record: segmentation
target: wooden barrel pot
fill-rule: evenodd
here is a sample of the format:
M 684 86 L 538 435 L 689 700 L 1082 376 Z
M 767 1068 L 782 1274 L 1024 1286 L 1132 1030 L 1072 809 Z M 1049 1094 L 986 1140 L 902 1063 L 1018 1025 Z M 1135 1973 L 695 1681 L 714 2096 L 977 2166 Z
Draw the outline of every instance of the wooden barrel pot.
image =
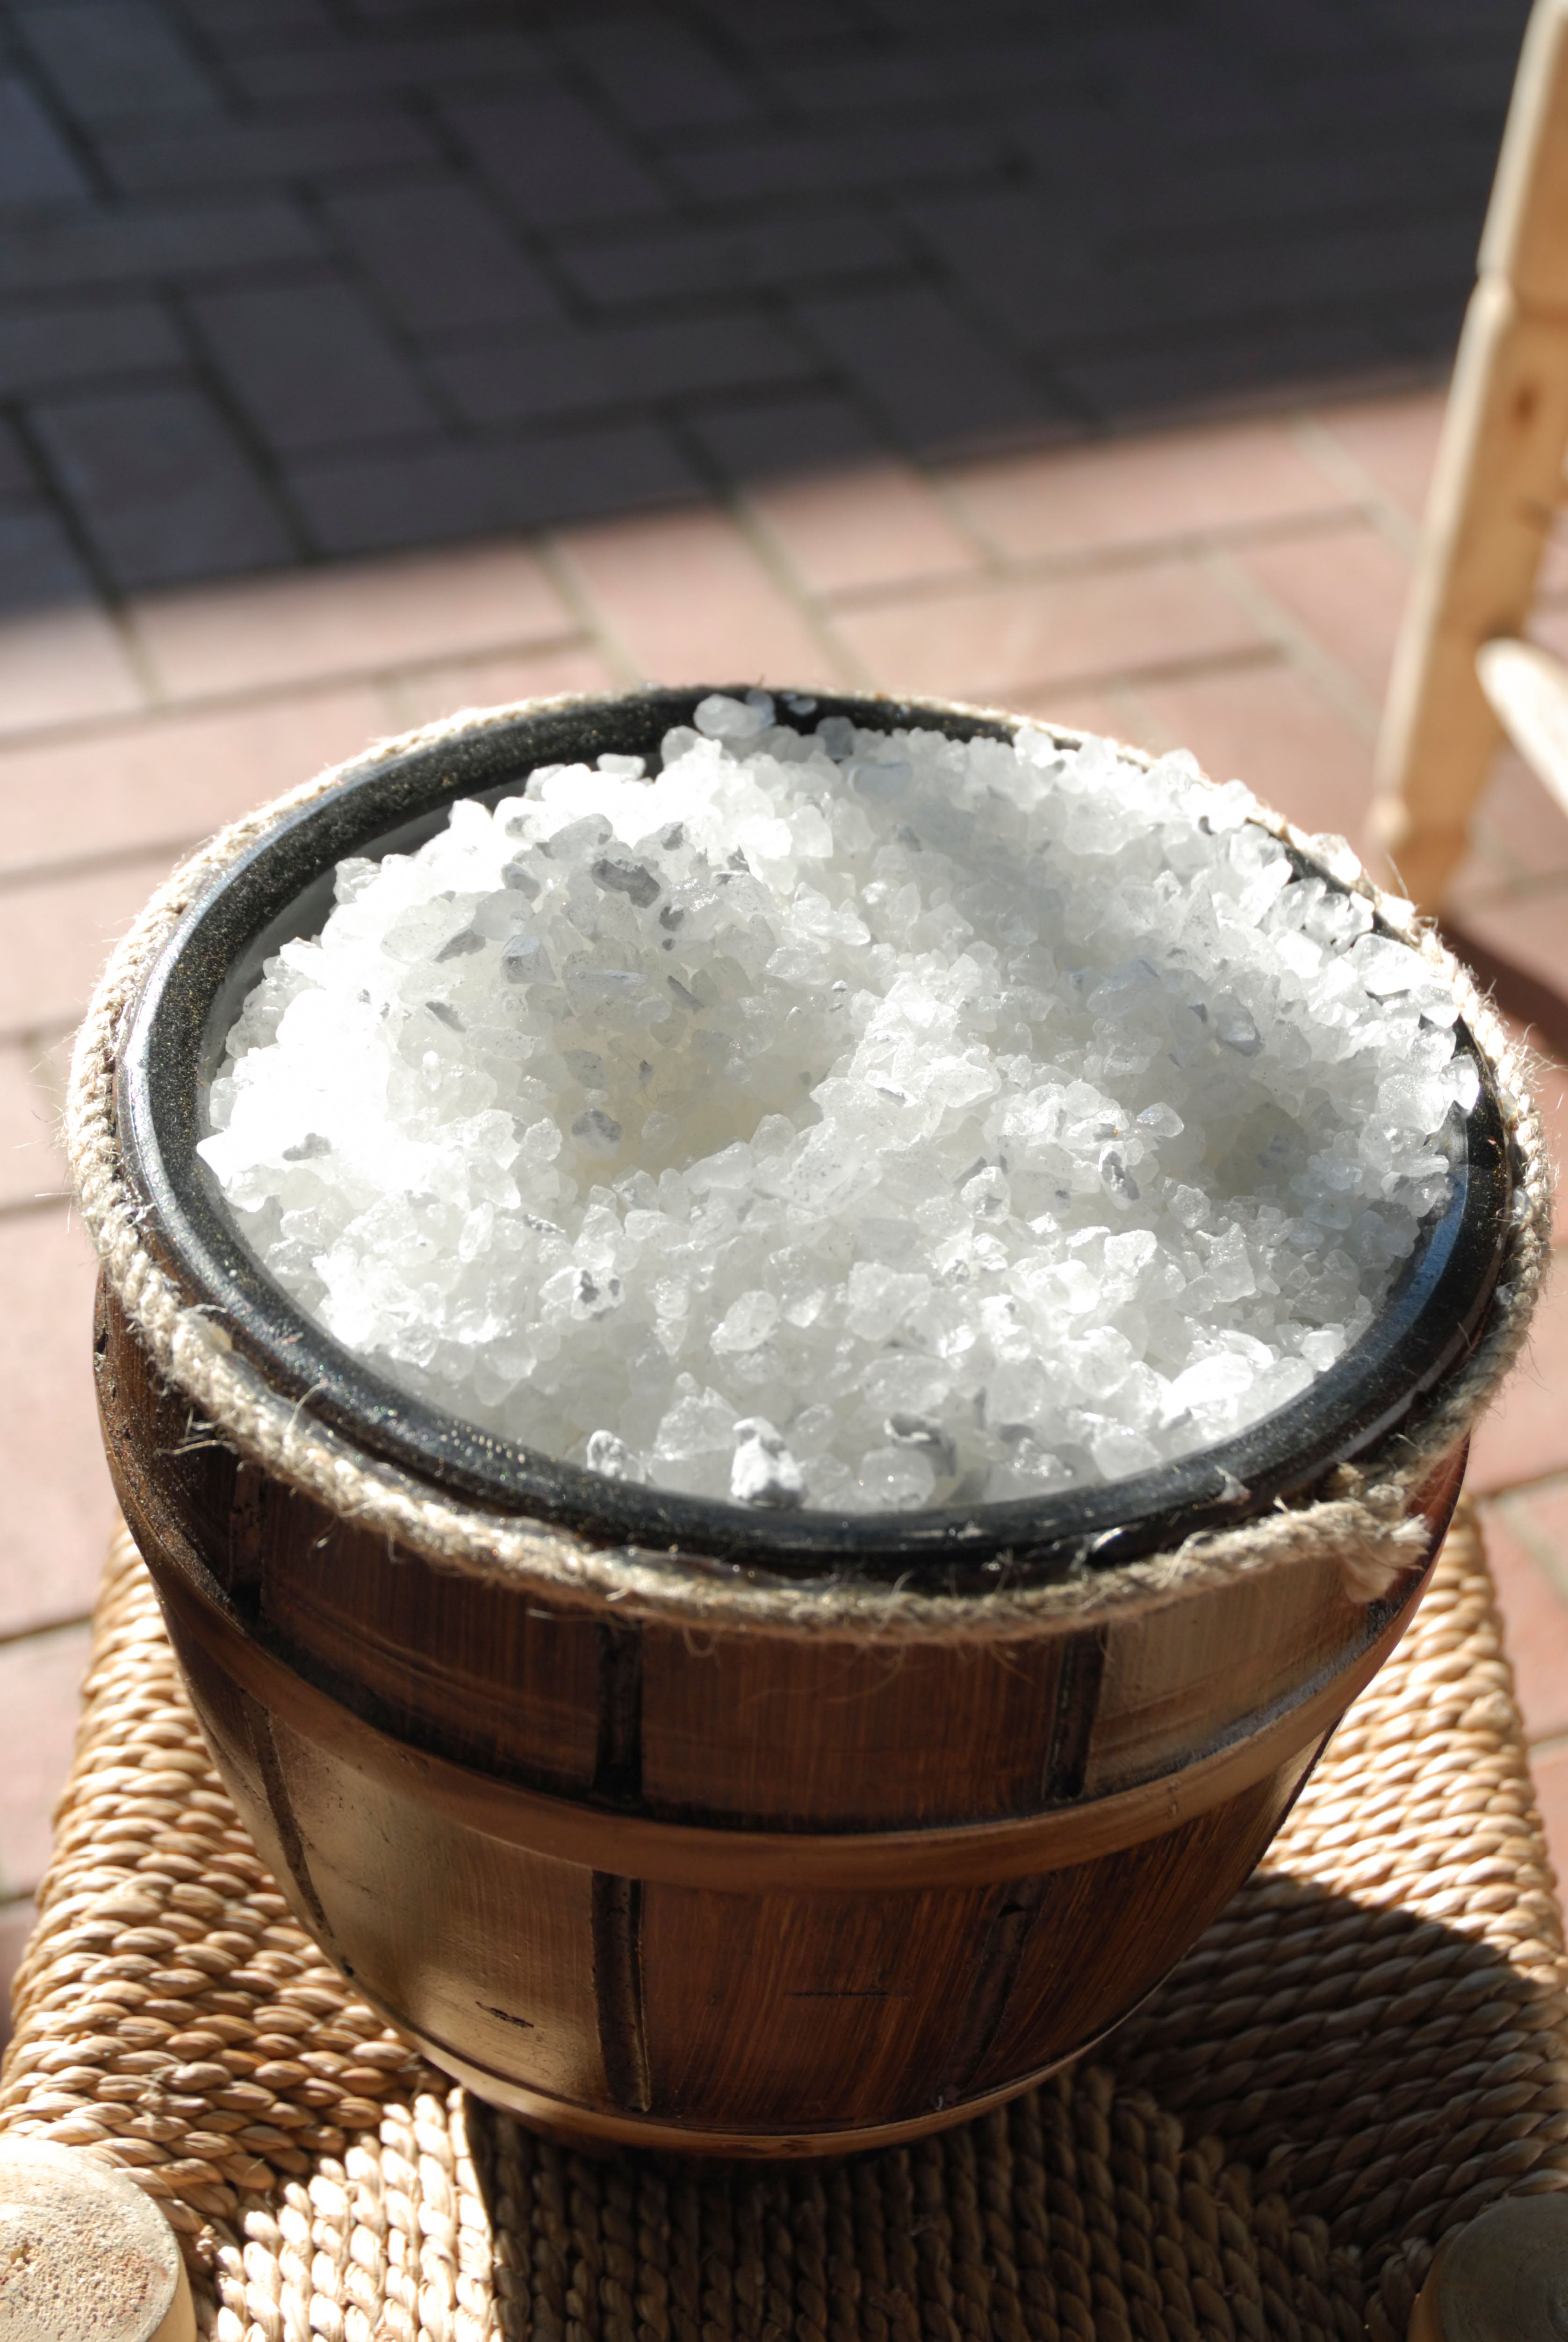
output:
M 651 749 L 703 695 L 692 690 L 497 711 L 395 742 L 225 834 L 173 880 L 111 966 L 77 1053 L 70 1132 L 84 1213 L 103 1257 L 95 1345 L 104 1432 L 114 1476 L 225 1781 L 303 1923 L 369 2001 L 474 2090 L 564 2137 L 735 2155 L 811 2155 L 914 2137 L 1006 2098 L 1101 2037 L 1149 1992 L 1257 1863 L 1336 1720 L 1403 1632 L 1457 1496 L 1469 1425 L 1520 1343 L 1544 1255 L 1545 1177 L 1536 1128 L 1486 1005 L 1455 975 L 1483 1086 L 1453 1191 L 1370 1333 L 1299 1400 L 1223 1446 L 1119 1484 L 956 1513 L 766 1515 L 612 1481 L 495 1439 L 407 1398 L 305 1320 L 250 1256 L 194 1149 L 223 1038 L 265 956 L 322 922 L 337 859 L 422 841 L 462 794 L 498 799 L 537 764 Z M 824 700 L 858 723 L 1005 733 L 1008 719 L 943 705 Z

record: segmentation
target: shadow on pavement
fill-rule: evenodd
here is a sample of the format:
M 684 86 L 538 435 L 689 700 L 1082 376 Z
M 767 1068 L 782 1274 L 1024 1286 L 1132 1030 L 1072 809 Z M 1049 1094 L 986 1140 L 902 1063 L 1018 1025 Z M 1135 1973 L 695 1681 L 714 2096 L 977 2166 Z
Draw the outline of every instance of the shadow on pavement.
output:
M 46 581 L 80 564 L 105 594 L 678 503 L 764 475 L 1060 437 L 1440 372 L 1466 296 L 1525 0 L 1050 0 L 631 1 L 625 5 L 377 0 L 80 0 L 66 8 L 8 6 L 11 58 L 0 75 L 0 535 L 13 576 Z

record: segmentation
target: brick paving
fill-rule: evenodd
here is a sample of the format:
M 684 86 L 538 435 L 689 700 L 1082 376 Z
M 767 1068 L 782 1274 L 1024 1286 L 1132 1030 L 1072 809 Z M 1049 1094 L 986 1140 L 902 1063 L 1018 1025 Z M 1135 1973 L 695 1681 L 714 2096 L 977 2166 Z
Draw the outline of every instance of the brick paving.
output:
M 1123 0 L 1113 13 L 1081 0 L 970 0 L 962 11 L 914 0 L 0 0 L 0 390 L 18 445 L 0 457 L 0 495 L 55 505 L 72 549 L 110 592 L 695 498 L 799 463 L 1077 434 L 1140 415 L 1430 367 L 1451 349 L 1522 22 L 1524 0 Z
M 65 1204 L 55 1127 L 70 1034 L 106 948 L 176 855 L 223 820 L 367 742 L 459 706 L 658 678 L 887 686 L 994 699 L 1157 746 L 1184 743 L 1312 827 L 1359 832 L 1381 700 L 1523 9 L 1489 0 L 1304 0 L 1052 11 L 974 0 L 960 14 L 920 0 L 752 0 L 746 9 L 419 6 L 416 0 L 37 0 L 0 7 L 0 1257 L 11 1336 L 0 1358 L 0 1961 L 20 1944 L 71 1732 L 87 1612 L 110 1513 L 87 1377 L 90 1262 Z M 1568 1865 L 1568 1290 L 1560 1279 L 1533 1354 L 1474 1452 L 1554 1844 Z M 1568 821 L 1507 757 L 1500 760 L 1453 904 L 1463 941 L 1556 1056 L 1568 1064 Z M 1568 646 L 1568 546 L 1553 548 L 1536 631 Z M 1568 1076 L 1550 1063 L 1542 1093 L 1555 1127 L 1568 1124 Z
M 0 1558 L 0 1945 L 18 1941 L 72 1728 L 71 1687 L 110 1511 L 87 1386 L 90 1263 L 64 1202 L 55 1128 L 69 1034 L 105 950 L 176 853 L 219 821 L 378 735 L 462 706 L 542 692 L 700 676 L 904 687 L 992 697 L 1159 746 L 1184 741 L 1221 776 L 1237 770 L 1305 825 L 1357 830 L 1369 787 L 1371 746 L 1441 395 L 1428 391 L 1127 438 L 1109 446 L 919 465 L 884 455 L 854 471 L 775 482 L 666 515 L 638 515 L 478 544 L 78 605 L 20 619 L 36 691 L 0 743 L 0 1266 L 11 1321 L 0 1406 L 8 1513 Z M 1568 1287 L 1549 1306 L 1528 1366 L 1477 1442 L 1472 1484 L 1483 1493 L 1560 1858 L 1568 1857 Z M 1563 985 L 1568 824 L 1527 774 L 1503 758 L 1455 896 L 1465 927 L 1507 962 Z M 1560 1124 L 1568 1076 L 1550 1067 L 1543 1095 Z M 1562 586 L 1540 613 L 1543 634 L 1568 621 Z

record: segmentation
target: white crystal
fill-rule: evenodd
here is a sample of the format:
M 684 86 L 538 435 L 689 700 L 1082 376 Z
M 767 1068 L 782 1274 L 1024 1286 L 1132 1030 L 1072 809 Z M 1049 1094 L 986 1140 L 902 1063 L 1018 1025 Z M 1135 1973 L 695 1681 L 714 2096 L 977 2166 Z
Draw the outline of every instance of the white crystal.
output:
M 772 1292 L 757 1287 L 741 1296 L 714 1327 L 710 1339 L 713 1349 L 722 1354 L 739 1355 L 755 1350 L 773 1332 L 781 1316 L 779 1301 Z
M 1026 726 L 1014 744 L 857 728 L 756 692 L 710 695 L 654 756 L 544 768 L 496 808 L 467 800 L 417 853 L 345 862 L 330 920 L 271 959 L 240 1014 L 210 1097 L 205 1155 L 251 1244 L 302 1307 L 407 1389 L 491 1430 L 613 1476 L 748 1506 L 882 1509 L 1007 1500 L 1144 1470 L 1228 1436 L 1287 1402 L 1357 1341 L 1451 1179 L 1446 1130 L 1478 1095 L 1473 1058 L 1454 1046 L 1455 1002 L 1421 948 L 1377 932 L 1347 850 L 1333 845 L 1334 878 L 1303 877 L 1241 784 L 1210 790 L 1180 754 L 1145 771 L 1094 739 L 1066 748 Z
M 730 1496 L 738 1503 L 789 1508 L 801 1505 L 805 1488 L 800 1466 L 774 1426 L 763 1417 L 739 1419 L 734 1426 L 734 1450 L 731 1468 Z
M 590 1468 L 612 1478 L 640 1482 L 646 1477 L 640 1461 L 616 1435 L 602 1429 L 592 1434 L 586 1443 L 585 1459 Z

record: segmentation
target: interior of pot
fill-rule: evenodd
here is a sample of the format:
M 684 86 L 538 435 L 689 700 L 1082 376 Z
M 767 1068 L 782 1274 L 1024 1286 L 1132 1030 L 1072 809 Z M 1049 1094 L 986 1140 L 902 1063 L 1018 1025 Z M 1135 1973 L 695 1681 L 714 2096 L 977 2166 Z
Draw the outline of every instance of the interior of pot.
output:
M 540 764 L 591 760 L 605 751 L 654 757 L 666 730 L 690 721 L 706 686 L 546 707 L 384 760 L 280 819 L 195 901 L 149 974 L 119 1053 L 117 1120 L 129 1179 L 146 1206 L 145 1234 L 183 1290 L 212 1311 L 275 1389 L 367 1450 L 469 1500 L 564 1526 L 598 1542 L 665 1550 L 766 1576 L 815 1576 L 844 1570 L 940 1590 L 1044 1581 L 1080 1567 L 1118 1566 L 1192 1533 L 1309 1496 L 1337 1463 L 1369 1451 L 1413 1414 L 1473 1344 L 1495 1284 L 1509 1221 L 1512 1157 L 1488 1064 L 1463 1022 L 1457 1035 L 1479 1067 L 1481 1086 L 1446 1207 L 1426 1226 L 1372 1328 L 1295 1400 L 1225 1442 L 1125 1479 L 1004 1503 L 887 1514 L 762 1511 L 621 1482 L 504 1439 L 408 1396 L 306 1317 L 251 1253 L 195 1144 L 205 1134 L 204 1102 L 234 1022 L 265 959 L 291 937 L 319 932 L 332 906 L 335 866 L 344 856 L 411 851 L 441 828 L 457 797 L 498 802 Z M 1011 736 L 1007 723 L 938 705 L 817 696 L 810 711 L 883 731 L 918 724 L 958 736 Z

